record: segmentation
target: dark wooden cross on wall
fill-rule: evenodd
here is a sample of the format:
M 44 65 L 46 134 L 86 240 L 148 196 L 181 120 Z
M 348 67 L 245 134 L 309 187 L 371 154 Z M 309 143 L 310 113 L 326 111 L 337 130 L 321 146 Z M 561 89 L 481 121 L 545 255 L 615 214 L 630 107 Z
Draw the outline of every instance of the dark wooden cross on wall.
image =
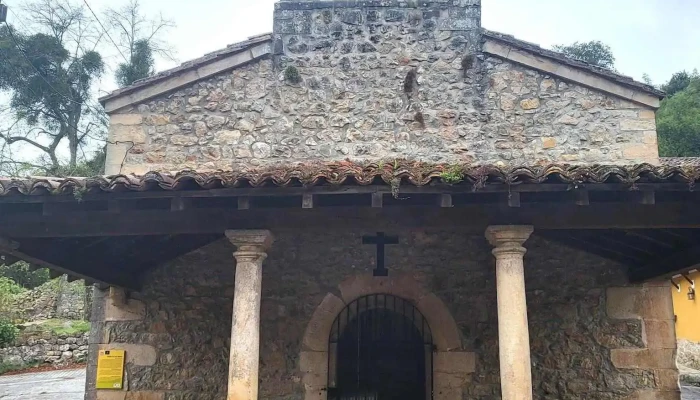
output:
M 399 244 L 399 240 L 398 236 L 386 236 L 384 232 L 380 232 L 375 236 L 362 236 L 363 244 L 371 244 L 377 246 L 376 268 L 374 271 L 374 276 L 380 276 L 384 277 L 388 276 L 389 271 L 385 266 L 385 245 Z

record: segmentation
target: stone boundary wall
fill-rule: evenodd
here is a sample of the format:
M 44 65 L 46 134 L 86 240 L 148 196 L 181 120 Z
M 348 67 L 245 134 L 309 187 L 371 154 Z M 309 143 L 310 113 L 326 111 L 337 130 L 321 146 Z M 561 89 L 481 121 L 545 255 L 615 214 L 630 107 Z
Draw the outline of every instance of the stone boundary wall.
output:
M 49 338 L 28 338 L 20 339 L 15 346 L 6 348 L 0 349 L 0 362 L 15 365 L 38 363 L 62 364 L 81 363 L 87 361 L 88 345 L 88 333 L 71 336 L 64 336 Z
M 18 295 L 9 308 L 16 314 L 11 318 L 30 322 L 58 318 L 58 319 L 79 320 L 87 319 L 86 311 L 90 307 L 86 304 L 88 296 L 92 288 L 85 287 L 83 281 L 67 282 L 66 276 L 50 281 L 38 287 Z

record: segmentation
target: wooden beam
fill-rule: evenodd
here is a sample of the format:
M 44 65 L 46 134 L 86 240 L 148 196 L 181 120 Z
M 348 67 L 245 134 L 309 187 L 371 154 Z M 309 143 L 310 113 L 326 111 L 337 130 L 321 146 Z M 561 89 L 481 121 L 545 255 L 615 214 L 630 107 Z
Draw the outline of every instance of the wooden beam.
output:
M 250 198 L 246 196 L 242 196 L 237 198 L 238 210 L 248 210 L 251 208 L 250 205 Z
M 371 199 L 373 208 L 382 208 L 383 206 L 383 193 L 379 192 L 375 192 L 371 194 L 372 198 Z
M 305 209 L 310 209 L 314 208 L 314 198 L 313 194 L 309 193 L 305 193 L 302 197 L 302 208 Z
M 581 206 L 589 206 L 590 204 L 589 193 L 587 190 L 583 189 L 576 189 L 575 192 L 576 199 L 575 201 L 576 205 Z
M 42 215 L 47 216 L 55 215 L 56 214 L 60 212 L 60 203 L 43 203 L 42 206 Z
M 521 207 L 521 199 L 520 192 L 509 192 L 511 193 L 507 193 L 507 198 L 508 206 L 511 207 Z
M 620 204 L 594 203 L 587 207 L 577 207 L 572 204 L 537 204 L 523 203 L 520 208 L 501 207 L 481 204 L 449 208 L 408 206 L 382 208 L 342 207 L 315 208 L 311 210 L 289 208 L 283 209 L 253 209 L 243 212 L 230 208 L 192 209 L 177 213 L 166 210 L 136 210 L 115 214 L 107 212 L 92 212 L 61 214 L 49 217 L 36 214 L 0 214 L 0 236 L 16 238 L 42 237 L 47 238 L 64 237 L 126 236 L 145 235 L 220 233 L 228 229 L 313 229 L 324 230 L 351 225 L 372 230 L 390 225 L 406 228 L 433 227 L 456 227 L 480 230 L 491 224 L 532 224 L 538 229 L 648 229 L 671 228 L 700 228 L 700 208 L 690 203 L 662 203 L 652 207 L 636 204 Z
M 52 278 L 58 277 L 64 274 L 67 274 L 77 278 L 112 286 L 120 287 L 132 290 L 138 290 L 138 286 L 131 281 L 116 275 L 109 272 L 95 273 L 96 276 L 89 276 L 72 268 L 66 268 L 46 261 L 18 250 L 3 249 L 3 253 L 13 256 L 25 261 L 34 267 L 45 268 L 49 269 L 49 273 Z
M 108 212 L 113 213 L 117 213 L 121 212 L 122 208 L 122 202 L 118 199 L 111 199 L 109 200 L 108 201 L 108 207 L 107 205 Z
M 655 205 L 656 203 L 656 193 L 653 191 L 649 190 L 645 190 L 640 192 L 641 194 L 640 203 L 644 205 Z
M 630 281 L 636 283 L 660 279 L 670 278 L 679 274 L 684 274 L 697 267 L 700 262 L 700 246 L 693 246 L 657 259 L 639 268 L 631 268 L 629 272 Z
M 622 263 L 629 265 L 633 265 L 639 263 L 641 259 L 637 256 L 625 252 L 624 250 L 609 246 L 594 239 L 572 233 L 555 231 L 540 231 L 537 234 L 548 239 L 577 249 Z
M 19 261 L 20 261 L 20 259 L 16 257 L 8 255 L 3 255 L 2 258 L 1 262 L 0 260 L 0 265 L 4 264 L 9 266 L 14 264 Z
M 175 212 L 179 212 L 184 211 L 187 209 L 191 208 L 192 204 L 192 199 L 190 198 L 175 197 L 171 199 L 171 211 Z
M 87 193 L 82 198 L 81 203 L 100 202 L 118 199 L 128 200 L 154 198 L 171 198 L 175 197 L 192 198 L 234 197 L 247 196 L 251 197 L 292 196 L 308 193 L 326 195 L 365 194 L 379 192 L 386 194 L 391 194 L 391 186 L 385 185 L 351 186 L 325 185 L 307 188 L 303 187 L 271 187 L 249 188 L 230 188 L 177 191 L 131 191 L 107 193 Z M 523 193 L 558 192 L 568 192 L 571 188 L 569 184 L 526 184 L 516 185 L 492 184 L 477 188 L 471 185 L 463 184 L 461 185 L 434 185 L 418 187 L 405 185 L 401 186 L 400 192 L 410 194 L 416 193 L 433 194 L 451 193 L 468 194 L 477 196 L 481 194 L 517 192 Z M 0 196 L 0 203 L 77 203 L 75 197 L 71 195 L 15 195 L 11 196 Z M 690 192 L 689 184 L 682 183 L 639 183 L 635 187 L 641 191 Z M 590 192 L 630 192 L 632 187 L 628 184 L 586 184 L 586 189 Z
M 452 208 L 453 206 L 453 199 L 451 194 L 444 194 L 440 195 L 440 206 L 443 208 Z

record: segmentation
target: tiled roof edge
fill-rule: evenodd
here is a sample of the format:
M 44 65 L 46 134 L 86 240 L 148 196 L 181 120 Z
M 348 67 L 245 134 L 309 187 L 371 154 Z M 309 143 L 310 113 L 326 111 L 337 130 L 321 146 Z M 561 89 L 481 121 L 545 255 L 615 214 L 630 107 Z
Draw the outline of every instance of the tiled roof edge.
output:
M 579 60 L 568 57 L 562 53 L 547 49 L 541 47 L 537 44 L 518 39 L 513 36 L 481 28 L 484 37 L 504 43 L 535 54 L 540 56 L 545 57 L 575 68 L 584 70 L 615 82 L 653 95 L 662 98 L 666 96 L 666 93 L 650 85 L 635 80 L 631 77 Z
M 537 184 L 556 182 L 576 185 L 583 184 L 627 184 L 632 188 L 640 181 L 651 183 L 681 183 L 693 188 L 700 179 L 700 159 L 695 158 L 681 159 L 662 159 L 662 165 L 641 164 L 628 166 L 608 165 L 583 166 L 560 164 L 508 167 L 493 165 L 460 165 L 434 164 L 406 161 L 395 165 L 378 163 L 363 165 L 347 161 L 330 163 L 300 164 L 288 166 L 275 166 L 260 170 L 203 172 L 183 171 L 176 173 L 151 172 L 141 176 L 129 175 L 119 175 L 91 178 L 55 178 L 35 177 L 23 179 L 9 178 L 0 178 L 0 195 L 63 195 L 81 191 L 96 192 L 205 190 L 223 188 L 275 186 L 280 187 L 330 185 L 367 185 L 381 183 L 391 186 L 397 179 L 407 184 L 421 186 L 442 183 L 446 172 L 452 176 L 459 175 L 462 182 L 478 187 L 495 184 L 500 185 Z
M 272 33 L 267 33 L 250 37 L 248 40 L 228 45 L 227 47 L 207 54 L 197 59 L 187 61 L 176 67 L 160 72 L 153 76 L 139 80 L 128 86 L 116 90 L 100 98 L 98 101 L 104 105 L 108 101 L 136 91 L 151 84 L 161 81 L 176 75 L 226 57 L 232 54 L 240 52 L 259 44 L 272 40 Z

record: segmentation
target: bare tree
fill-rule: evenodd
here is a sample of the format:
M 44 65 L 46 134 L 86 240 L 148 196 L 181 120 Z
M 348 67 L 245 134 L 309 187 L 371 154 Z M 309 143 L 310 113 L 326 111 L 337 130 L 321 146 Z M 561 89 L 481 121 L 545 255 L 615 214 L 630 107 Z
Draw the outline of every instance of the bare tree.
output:
M 130 0 L 127 4 L 118 9 L 109 9 L 105 12 L 106 22 L 110 30 L 116 34 L 117 45 L 128 61 L 119 65 L 116 72 L 117 83 L 121 86 L 127 86 L 137 80 L 145 78 L 154 74 L 154 56 L 162 57 L 170 60 L 174 60 L 174 50 L 163 38 L 164 34 L 170 29 L 175 27 L 175 23 L 171 20 L 165 18 L 160 14 L 154 18 L 150 18 L 143 14 L 139 0 Z

